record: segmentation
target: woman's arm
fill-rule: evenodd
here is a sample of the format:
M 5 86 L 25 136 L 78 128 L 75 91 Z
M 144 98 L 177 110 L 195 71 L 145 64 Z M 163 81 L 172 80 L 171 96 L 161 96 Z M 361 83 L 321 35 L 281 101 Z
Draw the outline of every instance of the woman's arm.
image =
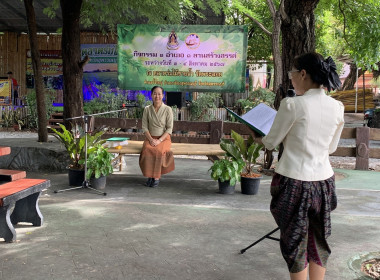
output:
M 293 98 L 286 98 L 281 101 L 281 103 L 272 126 L 269 132 L 266 136 L 262 138 L 262 142 L 265 146 L 266 149 L 271 150 L 275 149 L 284 139 L 292 126 L 295 120 L 296 114 L 295 106 Z

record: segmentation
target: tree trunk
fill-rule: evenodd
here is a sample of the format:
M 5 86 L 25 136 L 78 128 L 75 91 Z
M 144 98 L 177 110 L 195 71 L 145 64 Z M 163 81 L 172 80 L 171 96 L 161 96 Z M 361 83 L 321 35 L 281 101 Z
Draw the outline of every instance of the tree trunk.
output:
M 47 129 L 47 121 L 45 101 L 45 93 L 43 84 L 42 67 L 38 45 L 37 35 L 37 31 L 35 13 L 33 4 L 33 0 L 24 0 L 24 2 L 26 13 L 28 28 L 29 41 L 31 50 L 31 54 L 33 70 L 35 80 L 36 98 L 37 104 L 38 126 L 38 142 L 47 142 L 48 138 Z
M 284 0 L 284 9 L 286 16 L 283 20 L 281 27 L 282 35 L 282 75 L 283 73 L 282 85 L 285 92 L 290 88 L 290 82 L 287 73 L 291 69 L 295 57 L 304 53 L 315 51 L 315 22 L 314 11 L 319 1 L 320 0 L 306 0 L 302 1 L 296 0 Z
M 280 37 L 281 25 L 282 21 L 281 18 L 280 13 L 281 12 L 277 11 L 273 20 L 272 44 L 272 48 L 274 65 L 274 75 L 273 90 L 276 95 L 275 99 L 274 106 L 276 110 L 279 108 L 280 102 L 282 98 L 281 97 L 280 87 L 282 79 L 283 74 L 282 67 L 281 55 L 280 46 Z
M 63 24 L 62 29 L 62 48 L 63 70 L 64 89 L 63 94 L 64 111 L 63 114 L 66 126 L 68 126 L 69 122 L 68 118 L 78 117 L 83 116 L 83 95 L 82 91 L 83 69 L 83 63 L 81 62 L 80 39 L 80 14 L 83 0 L 60 0 Z M 82 122 L 82 119 L 77 119 L 73 122 Z
M 349 74 L 346 78 L 343 84 L 342 89 L 343 90 L 349 90 L 354 89 L 356 81 L 357 81 L 357 65 L 354 63 L 350 63 L 350 70 Z M 359 77 L 363 74 L 363 70 L 360 68 L 358 72 L 358 77 Z

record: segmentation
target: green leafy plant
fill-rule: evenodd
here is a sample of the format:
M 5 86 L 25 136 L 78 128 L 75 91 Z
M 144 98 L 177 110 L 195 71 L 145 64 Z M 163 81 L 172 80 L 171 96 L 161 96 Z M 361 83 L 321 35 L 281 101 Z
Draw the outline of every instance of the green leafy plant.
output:
M 71 162 L 68 168 L 79 169 L 84 169 L 83 163 L 80 161 L 85 158 L 85 147 L 86 135 L 81 127 L 77 125 L 74 127 L 72 131 L 67 130 L 65 126 L 59 123 L 62 132 L 59 131 L 53 128 L 49 128 L 55 133 L 53 135 L 64 145 L 68 153 Z M 87 136 L 87 154 L 88 158 L 97 148 L 97 145 L 105 144 L 106 140 L 100 138 L 106 131 L 99 131 L 93 135 L 89 134 Z
M 274 105 L 275 95 L 273 92 L 268 89 L 264 88 L 259 88 L 250 93 L 249 97 L 246 99 L 239 99 L 236 101 L 236 105 L 238 108 L 238 114 L 240 115 L 244 114 L 261 103 L 264 103 L 273 108 Z
M 87 171 L 86 175 L 87 179 L 91 179 L 89 178 L 94 177 L 97 179 L 102 176 L 106 176 L 113 173 L 113 167 L 111 162 L 113 158 L 113 155 L 107 151 L 108 149 L 99 144 L 95 146 L 93 151 L 92 152 L 88 157 L 87 162 Z M 82 159 L 78 162 L 83 165 L 84 165 L 86 160 Z
M 222 138 L 220 145 L 222 149 L 226 152 L 226 156 L 233 159 L 237 161 L 242 159 L 244 163 L 244 169 L 242 175 L 244 177 L 256 177 L 253 171 L 253 167 L 256 163 L 258 158 L 260 155 L 260 151 L 263 147 L 263 145 L 256 143 L 251 136 L 246 140 L 239 134 L 231 129 L 231 137 L 233 138 L 233 142 Z
M 211 178 L 215 180 L 219 180 L 220 182 L 229 181 L 230 181 L 230 185 L 234 185 L 237 183 L 236 182 L 240 181 L 240 175 L 242 171 L 245 164 L 244 164 L 243 160 L 239 159 L 240 160 L 234 160 L 226 158 L 223 159 L 217 160 L 216 160 L 210 168 L 209 171 L 211 171 Z
M 25 98 L 28 109 L 28 120 L 27 122 L 30 128 L 37 128 L 38 126 L 37 100 L 35 90 L 34 90 L 27 94 Z M 51 115 L 55 110 L 53 104 L 54 99 L 55 99 L 54 95 L 51 90 L 46 93 L 45 91 L 45 97 L 46 115 L 47 119 L 49 119 Z
M 2 114 L 2 118 L 4 127 L 10 127 L 13 123 L 13 117 L 14 113 L 13 110 L 3 110 Z
M 111 89 L 110 85 L 104 84 L 94 86 L 99 90 L 96 92 L 97 96 L 92 99 L 84 104 L 84 109 L 87 114 L 103 113 L 109 111 L 115 111 L 121 109 L 123 105 L 129 103 L 124 93 L 118 90 L 115 92 Z M 119 112 L 114 112 L 109 114 L 99 115 L 102 117 L 119 117 Z
M 18 126 L 19 130 L 21 130 L 21 129 L 25 122 L 24 123 L 24 118 L 22 109 L 20 108 L 18 108 L 13 111 L 13 124 Z
M 208 109 L 211 108 L 217 108 L 215 103 L 219 100 L 221 95 L 218 93 L 203 93 L 198 95 L 197 99 L 192 102 L 190 106 L 190 114 L 191 120 L 198 121 L 209 121 L 214 119 L 215 118 L 212 114 L 208 114 Z

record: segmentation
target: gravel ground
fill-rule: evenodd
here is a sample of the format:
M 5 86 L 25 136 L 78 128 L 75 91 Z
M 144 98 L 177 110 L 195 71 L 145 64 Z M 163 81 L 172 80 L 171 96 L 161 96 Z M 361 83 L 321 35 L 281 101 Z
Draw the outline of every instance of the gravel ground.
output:
M 332 166 L 335 168 L 348 169 L 355 169 L 355 158 L 349 157 L 341 157 L 331 156 L 330 158 Z M 14 131 L 0 131 L 0 139 L 7 138 L 32 138 L 37 139 L 37 132 L 25 131 L 18 132 Z M 370 159 L 369 166 L 370 170 L 380 171 L 380 159 Z M 341 139 L 339 146 L 355 146 L 355 141 L 352 139 Z M 207 156 L 175 156 L 181 158 L 187 158 L 202 159 L 207 160 Z M 380 148 L 380 141 L 370 141 L 370 147 Z M 263 161 L 263 152 L 258 160 L 259 163 Z M 277 158 L 277 153 L 274 153 L 275 158 Z M 53 136 L 49 135 L 49 138 L 54 138 Z M 277 161 L 275 159 L 274 163 Z M 1 139 L 0 144 L 1 146 Z

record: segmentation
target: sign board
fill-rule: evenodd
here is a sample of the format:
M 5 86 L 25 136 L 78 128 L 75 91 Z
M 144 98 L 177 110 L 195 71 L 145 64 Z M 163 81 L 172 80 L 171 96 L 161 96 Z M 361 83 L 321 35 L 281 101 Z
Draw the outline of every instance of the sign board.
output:
M 247 26 L 205 25 L 118 25 L 118 84 L 120 88 L 132 90 L 148 90 L 156 85 L 162 86 L 167 91 L 229 92 L 234 93 L 245 91 L 245 80 L 247 48 Z
M 84 86 L 88 87 L 94 84 L 104 84 L 108 85 L 112 88 L 117 88 L 117 44 L 81 44 L 81 58 L 83 59 L 87 56 L 89 57 L 89 61 L 84 65 L 83 70 L 83 78 Z
M 0 79 L 0 105 L 11 105 L 12 103 L 11 97 L 12 81 L 8 79 Z

